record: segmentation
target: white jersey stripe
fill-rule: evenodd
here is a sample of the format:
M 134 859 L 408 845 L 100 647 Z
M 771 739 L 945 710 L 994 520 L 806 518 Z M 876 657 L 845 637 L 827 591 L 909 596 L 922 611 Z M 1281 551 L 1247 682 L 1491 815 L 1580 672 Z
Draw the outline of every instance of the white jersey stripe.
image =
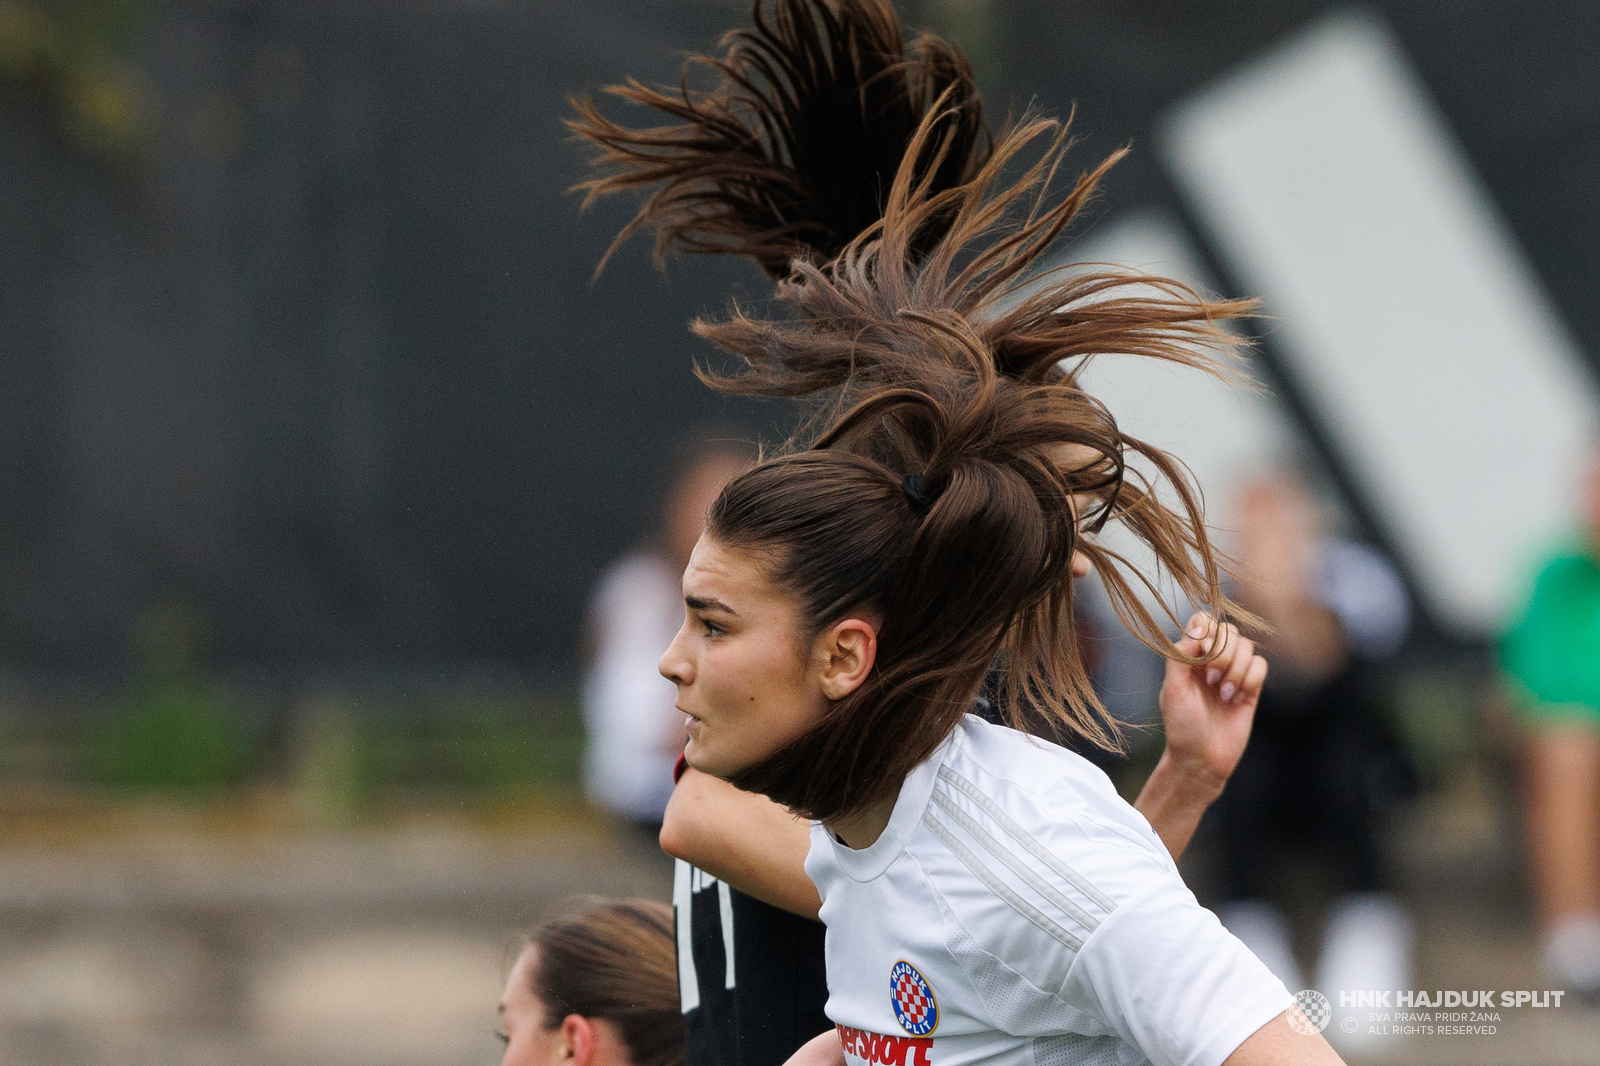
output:
M 1083 941 L 1042 913 L 990 870 L 963 844 L 929 812 L 925 812 L 922 821 L 978 879 L 1013 908 L 1046 933 L 1074 951 L 1082 950 Z
M 1088 933 L 1092 933 L 1100 922 L 1039 876 L 969 815 L 958 807 L 947 795 L 936 791 L 932 797 L 933 803 L 944 811 L 1000 861 L 1027 884 L 1079 924 Z
M 692 894 L 691 880 L 698 871 L 683 859 L 675 859 L 673 896 L 677 942 L 677 955 L 681 1010 L 686 1014 L 700 1006 L 698 978 L 693 955 L 691 932 Z
M 995 802 L 981 791 L 971 782 L 946 766 L 939 766 L 938 777 L 960 791 L 975 803 L 1014 839 L 1044 864 L 1096 903 L 1108 914 L 1116 909 L 1116 903 L 1031 836 Z
M 718 880 L 717 887 L 719 902 L 719 914 L 725 954 L 725 989 L 732 989 L 736 987 L 734 930 L 733 908 L 730 887 L 726 882 Z

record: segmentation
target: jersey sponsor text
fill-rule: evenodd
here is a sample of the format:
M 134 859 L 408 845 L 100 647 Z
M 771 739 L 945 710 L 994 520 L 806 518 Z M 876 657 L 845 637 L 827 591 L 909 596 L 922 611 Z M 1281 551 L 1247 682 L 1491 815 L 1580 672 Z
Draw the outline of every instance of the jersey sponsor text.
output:
M 836 1025 L 844 1052 L 865 1062 L 870 1066 L 932 1066 L 931 1053 L 935 1040 L 930 1037 L 915 1038 L 880 1034 L 843 1025 Z

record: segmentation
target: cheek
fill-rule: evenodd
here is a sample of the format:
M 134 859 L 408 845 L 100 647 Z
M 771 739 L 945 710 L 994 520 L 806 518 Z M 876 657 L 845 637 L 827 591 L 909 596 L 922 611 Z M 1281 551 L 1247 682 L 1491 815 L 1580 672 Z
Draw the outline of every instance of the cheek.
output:
M 761 661 L 759 675 L 750 678 L 745 697 L 745 708 L 755 712 L 751 717 L 759 719 L 766 738 L 776 744 L 792 740 L 812 724 L 827 704 L 808 669 L 808 663 L 789 645 L 769 649 Z
M 524 1033 L 513 1033 L 506 1047 L 502 1060 L 502 1066 L 535 1066 L 541 1062 L 535 1040 L 530 1038 L 534 1034 Z
M 805 672 L 795 652 L 786 645 L 752 641 L 741 647 L 719 648 L 709 652 L 702 661 L 702 676 L 707 682 L 708 693 L 718 709 L 740 724 L 763 729 L 795 715 L 795 703 L 803 701 Z
M 562 1060 L 560 1041 L 560 1030 L 546 1030 L 537 1025 L 531 1025 L 513 1033 L 502 1061 L 502 1066 L 557 1066 Z
M 774 639 L 763 644 L 759 658 L 762 681 L 774 690 L 789 692 L 799 689 L 804 683 L 809 672 L 805 654 L 788 639 Z
M 700 660 L 700 677 L 717 709 L 734 714 L 762 705 L 764 692 L 775 682 L 767 663 L 757 647 L 737 642 L 729 645 L 707 647 Z

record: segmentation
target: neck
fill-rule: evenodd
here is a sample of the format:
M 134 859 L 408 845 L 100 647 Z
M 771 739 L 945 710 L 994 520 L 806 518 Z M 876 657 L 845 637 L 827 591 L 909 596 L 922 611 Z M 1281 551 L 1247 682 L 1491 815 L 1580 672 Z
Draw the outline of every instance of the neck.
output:
M 824 827 L 852 849 L 859 850 L 869 847 L 879 839 L 889 823 L 898 796 L 898 792 L 847 816 L 823 822 Z

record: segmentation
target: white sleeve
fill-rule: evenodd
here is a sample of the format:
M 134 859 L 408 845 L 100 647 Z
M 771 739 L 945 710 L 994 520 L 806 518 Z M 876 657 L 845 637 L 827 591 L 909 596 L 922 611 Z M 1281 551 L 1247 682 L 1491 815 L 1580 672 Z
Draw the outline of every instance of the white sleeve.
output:
M 1294 1000 L 1283 984 L 1176 879 L 1158 878 L 1152 887 L 1120 904 L 1096 929 L 1079 952 L 1060 996 L 1068 1002 L 1102 1019 L 1158 1066 L 1217 1066 L 1257 1030 L 1287 1009 Z
M 1335 614 L 1353 651 L 1364 658 L 1381 659 L 1394 653 L 1404 641 L 1411 624 L 1410 600 L 1402 581 L 1388 561 L 1373 549 L 1353 542 L 1331 541 L 1323 544 L 1316 578 L 1317 594 L 1323 605 Z

